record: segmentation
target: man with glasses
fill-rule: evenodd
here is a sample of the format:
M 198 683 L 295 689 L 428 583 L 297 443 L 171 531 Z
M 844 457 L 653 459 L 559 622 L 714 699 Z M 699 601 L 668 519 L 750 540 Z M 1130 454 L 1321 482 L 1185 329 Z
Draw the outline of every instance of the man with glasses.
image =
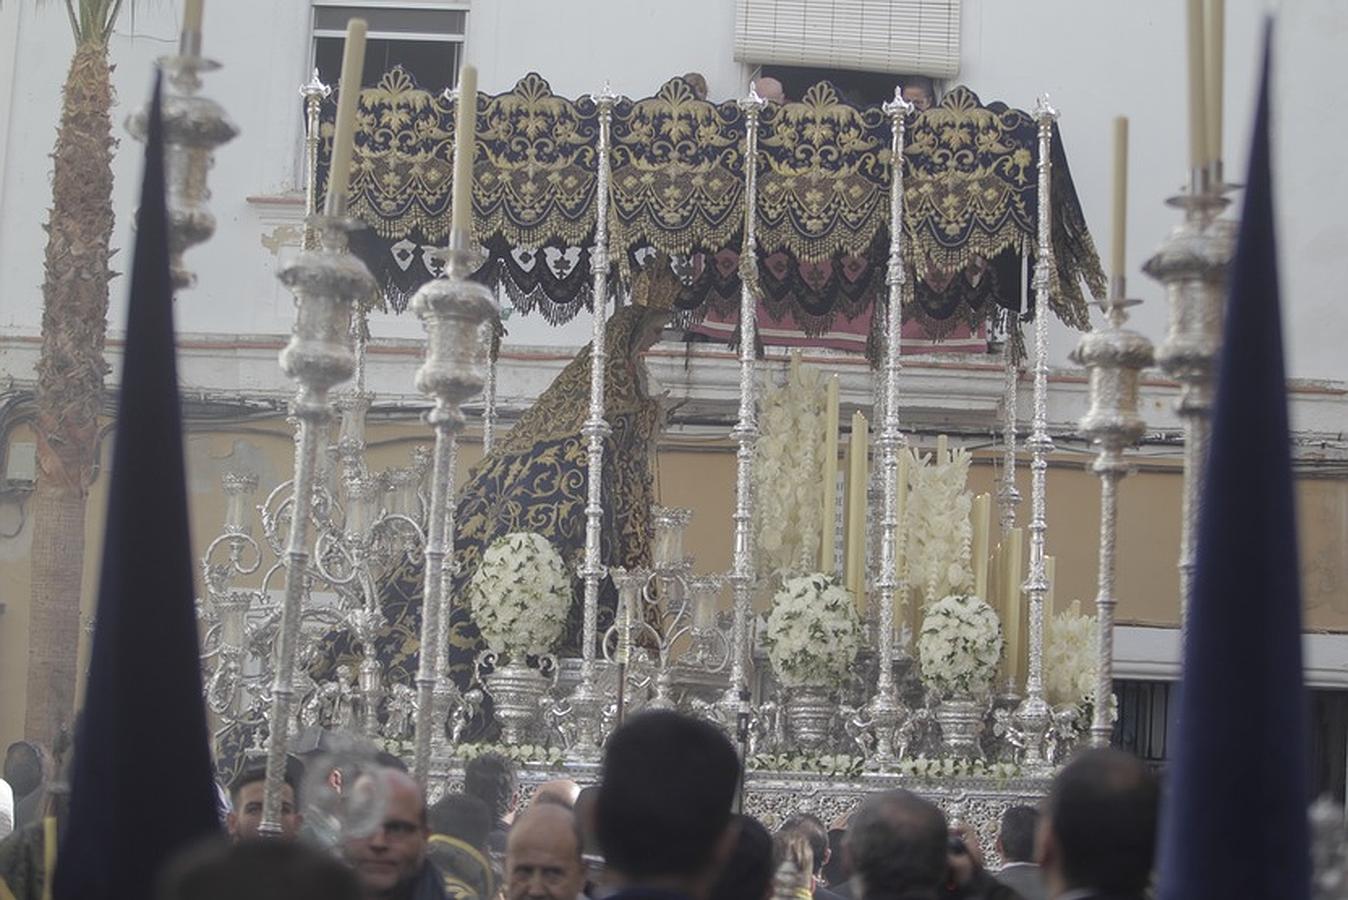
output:
M 446 894 L 440 876 L 428 861 L 426 853 L 429 834 L 427 823 L 425 798 L 418 784 L 406 773 L 390 768 L 380 768 L 367 777 L 380 780 L 385 798 L 385 810 L 382 823 L 366 836 L 346 838 L 342 843 L 343 854 L 356 872 L 365 900 L 445 900 Z

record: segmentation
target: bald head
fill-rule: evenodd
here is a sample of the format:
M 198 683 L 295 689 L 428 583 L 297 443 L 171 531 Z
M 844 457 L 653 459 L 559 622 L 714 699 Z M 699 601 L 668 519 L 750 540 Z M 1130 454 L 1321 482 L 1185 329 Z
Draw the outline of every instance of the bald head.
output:
M 531 806 L 515 820 L 508 838 L 506 860 L 506 887 L 508 900 L 572 900 L 579 895 L 584 885 L 585 871 L 581 858 L 582 841 L 575 814 L 567 807 L 555 802 L 543 802 Z
M 567 779 L 558 779 L 543 783 L 536 789 L 531 800 L 532 805 L 549 802 L 573 808 L 580 793 L 580 788 L 577 782 Z
M 387 802 L 391 807 L 396 801 L 418 811 L 419 820 L 424 824 L 426 815 L 425 796 L 419 784 L 408 772 L 391 767 L 382 767 L 376 771 L 375 776 L 380 780 L 388 798 Z
M 759 96 L 763 99 L 780 103 L 785 103 L 786 99 L 782 82 L 778 79 L 773 77 L 761 77 L 754 82 L 754 87 Z

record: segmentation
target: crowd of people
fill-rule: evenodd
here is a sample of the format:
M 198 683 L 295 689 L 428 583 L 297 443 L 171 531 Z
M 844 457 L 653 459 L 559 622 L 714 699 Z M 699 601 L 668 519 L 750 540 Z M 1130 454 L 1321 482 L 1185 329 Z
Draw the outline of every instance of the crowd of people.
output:
M 716 726 L 672 712 L 650 712 L 633 718 L 610 737 L 595 787 L 560 780 L 540 785 L 523 805 L 516 769 L 508 759 L 488 754 L 468 761 L 462 793 L 447 793 L 431 805 L 400 759 L 384 753 L 341 791 L 350 797 L 378 796 L 377 813 L 363 828 L 339 822 L 336 829 L 306 820 L 302 810 L 303 764 L 292 758 L 282 785 L 279 840 L 260 837 L 265 768 L 248 766 L 229 787 L 222 839 L 194 849 L 165 868 L 160 900 L 309 900 L 773 900 L 938 900 L 1070 900 L 1144 898 L 1152 872 L 1160 792 L 1154 775 L 1136 759 L 1119 751 L 1099 749 L 1082 753 L 1060 771 L 1040 808 L 1014 806 L 1004 812 L 995 849 L 1002 866 L 991 872 L 975 832 L 913 792 L 892 789 L 870 795 L 851 814 L 828 825 L 807 811 L 791 815 L 770 831 L 763 821 L 732 811 L 739 791 L 740 761 L 732 744 Z M 21 746 L 6 757 L 5 779 L 25 798 L 42 789 L 42 759 Z M 30 877 L 20 887 L 0 881 L 17 899 L 43 888 Z M 12 857 L 3 847 L 22 838 L 22 832 L 0 842 L 0 861 Z M 28 820 L 21 830 L 41 827 Z

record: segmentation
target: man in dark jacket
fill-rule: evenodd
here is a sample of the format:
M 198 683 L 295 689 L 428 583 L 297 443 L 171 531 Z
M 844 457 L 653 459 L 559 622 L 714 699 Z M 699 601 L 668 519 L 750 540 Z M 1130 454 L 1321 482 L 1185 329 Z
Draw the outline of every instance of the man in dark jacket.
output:
M 1048 900 L 1041 871 L 1034 863 L 1034 845 L 1039 815 L 1033 807 L 1022 805 L 1008 807 L 1002 815 L 997 843 L 997 848 L 1003 860 L 1003 867 L 996 874 L 997 880 L 1013 889 L 1025 900 Z
M 1136 757 L 1115 749 L 1099 748 L 1084 751 L 1058 773 L 1048 794 L 1036 852 L 1051 897 L 1096 898 L 1112 900 L 1139 900 L 1144 897 L 1153 866 L 1159 805 L 1159 787 L 1155 777 Z
M 736 830 L 730 815 L 739 776 L 739 760 L 727 737 L 712 724 L 672 712 L 658 711 L 639 714 L 613 734 L 606 748 L 595 814 L 596 833 L 606 861 L 606 885 L 617 890 L 608 900 L 681 900 L 705 896 L 735 844 Z

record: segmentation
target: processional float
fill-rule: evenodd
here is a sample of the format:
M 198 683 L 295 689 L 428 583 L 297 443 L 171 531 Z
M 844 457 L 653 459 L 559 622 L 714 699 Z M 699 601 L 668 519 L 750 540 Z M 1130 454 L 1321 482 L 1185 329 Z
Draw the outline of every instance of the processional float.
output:
M 269 771 L 263 831 L 279 831 L 279 789 L 288 739 L 305 726 L 333 724 L 411 746 L 417 778 L 443 790 L 469 748 L 458 741 L 470 703 L 446 674 L 451 579 L 455 573 L 453 504 L 456 440 L 466 421 L 460 407 L 495 382 L 493 291 L 468 277 L 503 262 L 490 236 L 473 232 L 472 187 L 478 162 L 473 140 L 453 142 L 454 214 L 437 275 L 409 294 L 429 336 L 417 386 L 433 400 L 434 450 L 406 467 L 372 477 L 361 458 L 370 399 L 359 373 L 355 392 L 341 399 L 342 438 L 326 448 L 332 389 L 364 368 L 364 311 L 376 293 L 375 281 L 348 249 L 348 174 L 357 92 L 342 95 L 330 152 L 320 136 L 320 108 L 329 90 L 315 79 L 305 87 L 308 227 L 304 252 L 280 274 L 297 296 L 296 327 L 281 366 L 297 382 L 295 478 L 275 490 L 262 507 L 265 538 L 278 559 L 251 590 L 230 583 L 261 571 L 262 548 L 251 535 L 245 505 L 257 482 L 244 473 L 225 477 L 229 507 L 225 531 L 205 554 L 207 698 L 236 754 L 265 749 Z M 704 106 L 740 129 L 740 184 L 740 225 L 723 215 L 704 230 L 739 237 L 739 393 L 732 565 L 729 573 L 694 577 L 680 550 L 687 511 L 657 512 L 657 558 L 651 571 L 611 571 L 602 560 L 605 320 L 610 289 L 611 215 L 631 234 L 633 209 L 611 199 L 614 115 L 633 106 L 607 89 L 592 98 L 595 127 L 592 246 L 588 253 L 593 315 L 589 412 L 584 425 L 588 473 L 579 679 L 538 713 L 535 741 L 556 746 L 540 758 L 591 772 L 615 713 L 603 672 L 621 671 L 620 696 L 647 690 L 649 706 L 680 704 L 737 732 L 775 702 L 753 691 L 753 471 L 758 433 L 755 322 L 763 291 L 757 253 L 760 121 L 767 104 L 751 90 L 731 111 Z M 1028 661 L 1024 697 L 998 717 L 984 710 L 988 735 L 972 752 L 976 757 L 996 743 L 1009 762 L 999 770 L 972 760 L 918 765 L 900 755 L 900 733 L 925 711 L 907 707 L 896 685 L 896 605 L 907 590 L 900 558 L 899 461 L 907 446 L 901 427 L 902 304 L 912 295 L 913 262 L 905 256 L 905 141 L 913 112 L 898 94 L 877 115 L 889 129 L 886 291 L 880 346 L 878 469 L 882 502 L 871 583 L 877 602 L 873 684 L 833 737 L 838 757 L 857 747 L 855 769 L 756 770 L 749 785 L 749 806 L 769 817 L 799 807 L 803 790 L 820 814 L 843 813 L 867 790 L 915 782 L 984 832 L 992 828 L 1001 807 L 1037 796 L 1069 740 L 1044 695 L 1044 604 L 1049 587 L 1045 474 L 1053 447 L 1047 420 L 1047 316 L 1058 289 L 1074 289 L 1081 266 L 1062 268 L 1053 221 L 1056 110 L 1042 97 L 1031 118 L 1035 132 L 1033 416 L 1027 446 L 1031 453 Z M 1173 323 L 1159 360 L 1182 385 L 1186 435 L 1186 524 L 1193 514 L 1212 362 L 1219 338 L 1221 281 L 1234 224 L 1217 216 L 1225 204 L 1219 164 L 1211 163 L 1177 202 L 1187 215 L 1147 270 L 1167 283 Z M 1139 372 L 1151 363 L 1149 342 L 1126 328 L 1122 251 L 1117 248 L 1104 328 L 1084 337 L 1076 358 L 1091 372 L 1091 408 L 1080 428 L 1101 447 L 1095 468 L 1102 482 L 1097 674 L 1090 739 L 1107 743 L 1111 720 L 1116 488 L 1128 469 L 1123 453 L 1140 437 Z M 414 686 L 389 682 L 373 651 L 383 622 L 371 576 L 375 567 L 420 550 L 425 558 L 421 648 Z M 307 674 L 316 629 L 346 628 L 365 647 L 354 689 L 347 673 L 320 685 Z M 1015 526 L 1018 359 L 1008 338 L 1004 403 L 1004 465 L 998 496 L 1001 531 Z M 467 78 L 454 99 L 455 134 L 471 135 L 482 99 Z M 609 575 L 618 587 L 620 609 L 607 633 L 600 630 L 600 589 Z M 714 597 L 724 580 L 733 588 L 729 622 L 718 623 Z M 318 216 L 319 153 L 329 154 L 327 202 Z M 484 439 L 495 429 L 495 395 L 488 389 L 483 410 Z M 313 596 L 320 582 L 348 599 L 326 607 Z M 342 83 L 355 83 L 353 55 L 349 50 Z M 361 151 L 368 162 L 380 153 L 366 135 Z M 278 604 L 271 583 L 283 574 L 287 585 Z M 655 645 L 644 670 L 628 663 Z M 482 264 L 475 239 L 486 237 L 488 263 Z M 658 629 L 645 624 L 651 609 L 664 616 Z M 354 189 L 355 205 L 368 212 L 368 196 Z M 672 634 L 691 641 L 681 657 Z

